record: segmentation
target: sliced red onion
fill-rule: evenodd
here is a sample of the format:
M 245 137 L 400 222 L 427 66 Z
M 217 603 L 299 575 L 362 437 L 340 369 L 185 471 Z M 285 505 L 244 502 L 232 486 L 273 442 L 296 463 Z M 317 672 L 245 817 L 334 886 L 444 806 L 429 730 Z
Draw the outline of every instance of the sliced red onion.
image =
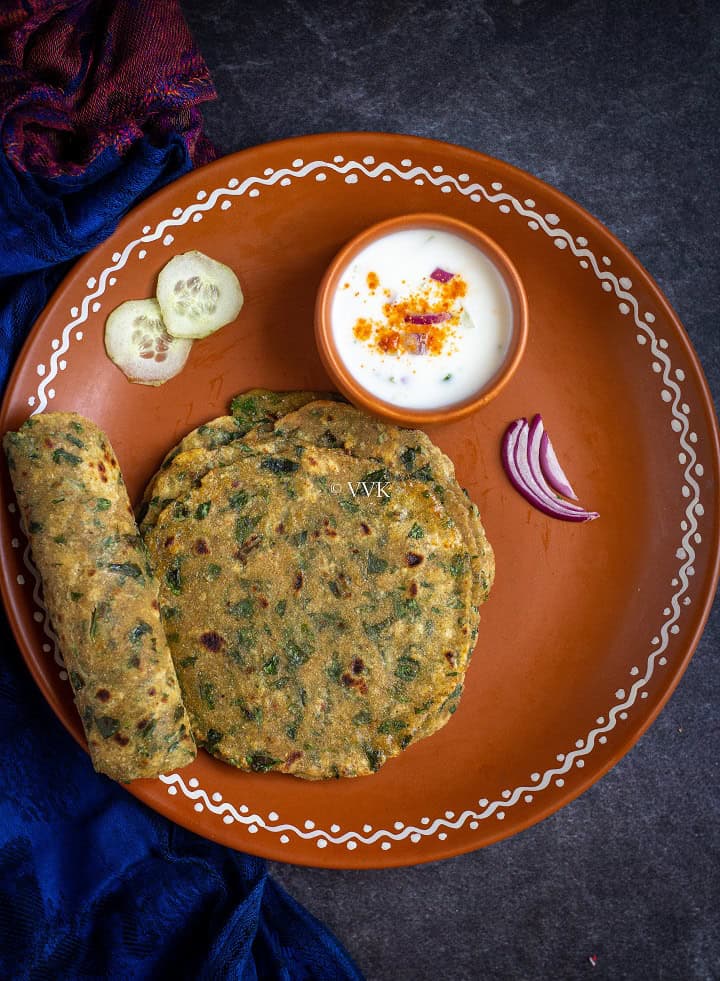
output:
M 419 332 L 407 332 L 404 337 L 405 349 L 410 353 L 414 355 L 423 355 L 427 354 L 428 346 L 428 334 Z
M 408 315 L 404 318 L 405 322 L 420 326 L 427 326 L 441 323 L 449 319 L 452 315 L 448 312 L 439 312 L 441 313 L 417 314 Z
M 536 482 L 546 489 L 551 496 L 556 497 L 555 490 L 550 484 L 542 468 L 540 456 L 542 437 L 544 429 L 541 417 L 537 414 L 530 423 L 528 431 L 528 459 Z M 562 504 L 570 508 L 579 507 L 568 501 L 561 501 Z
M 526 419 L 518 419 L 509 426 L 504 436 L 502 446 L 502 458 L 505 469 L 511 482 L 518 492 L 534 506 L 547 515 L 569 521 L 580 522 L 588 521 L 599 517 L 599 513 L 587 511 L 554 495 L 542 472 L 539 457 L 539 445 L 542 433 L 538 439 L 539 426 L 532 430 Z
M 430 278 L 441 283 L 447 283 L 453 278 L 455 274 L 447 271 L 439 267 L 438 267 L 430 274 Z
M 524 477 L 526 485 L 533 493 L 535 497 L 540 499 L 555 511 L 561 511 L 566 515 L 580 515 L 579 520 L 584 520 L 587 512 L 577 505 L 563 500 L 556 496 L 546 481 L 539 464 L 539 443 L 536 430 L 524 420 L 524 424 L 519 434 L 515 452 L 516 462 Z
M 554 490 L 568 498 L 577 501 L 578 498 L 559 462 L 547 432 L 544 427 L 541 417 L 536 415 L 531 424 L 539 428 L 541 435 L 540 439 L 539 458 L 542 471 L 548 482 Z

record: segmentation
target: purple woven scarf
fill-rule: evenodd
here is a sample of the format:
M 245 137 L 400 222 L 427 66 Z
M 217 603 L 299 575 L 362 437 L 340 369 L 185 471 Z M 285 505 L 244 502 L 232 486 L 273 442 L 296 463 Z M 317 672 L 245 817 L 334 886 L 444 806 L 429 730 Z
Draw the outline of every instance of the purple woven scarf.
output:
M 207 68 L 191 36 L 178 5 L 172 0 L 28 0 L 0 5 L 0 120 L 3 152 L 16 169 L 44 177 L 81 175 L 107 147 L 113 147 L 120 157 L 143 136 L 160 145 L 172 131 L 185 141 L 194 166 L 213 160 L 216 151 L 203 132 L 199 104 L 217 96 Z

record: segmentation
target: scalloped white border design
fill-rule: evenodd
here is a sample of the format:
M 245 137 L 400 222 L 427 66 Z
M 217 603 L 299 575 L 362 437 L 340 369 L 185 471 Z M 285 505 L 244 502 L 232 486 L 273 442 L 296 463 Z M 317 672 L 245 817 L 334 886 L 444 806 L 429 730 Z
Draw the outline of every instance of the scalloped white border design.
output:
M 113 255 L 112 264 L 87 281 L 88 291 L 79 308 L 74 306 L 59 339 L 52 339 L 49 363 L 36 366 L 40 381 L 27 403 L 34 413 L 43 411 L 56 394 L 51 384 L 68 365 L 63 357 L 84 335 L 78 328 L 103 307 L 101 299 L 117 282 L 116 275 L 133 255 L 139 262 L 147 256 L 147 246 L 160 241 L 166 248 L 174 242 L 172 230 L 191 221 L 201 222 L 205 213 L 217 207 L 229 210 L 235 197 L 257 198 L 265 187 L 287 187 L 295 181 L 312 177 L 318 182 L 326 182 L 329 172 L 342 176 L 348 185 L 358 184 L 360 178 L 409 181 L 417 185 L 431 184 L 442 193 L 460 193 L 476 203 L 487 202 L 504 214 L 514 214 L 525 220 L 530 231 L 541 231 L 558 247 L 574 255 L 583 269 L 591 270 L 603 290 L 617 296 L 619 314 L 633 318 L 637 343 L 648 347 L 652 370 L 661 376 L 663 387 L 659 395 L 670 411 L 670 426 L 679 441 L 678 461 L 684 472 L 685 517 L 680 524 L 682 535 L 675 557 L 681 562 L 671 583 L 672 593 L 643 671 L 637 666 L 630 668 L 630 689 L 617 689 L 612 706 L 569 751 L 556 756 L 557 765 L 531 774 L 526 785 L 503 791 L 499 800 L 481 799 L 459 814 L 449 811 L 438 817 L 423 817 L 418 827 L 395 822 L 392 829 L 363 825 L 362 832 L 342 829 L 337 823 L 321 829 L 308 819 L 302 828 L 283 822 L 274 810 L 263 817 L 244 804 L 236 805 L 223 800 L 221 793 L 204 790 L 195 776 L 185 781 L 178 772 L 160 777 L 169 795 L 184 794 L 198 813 L 207 810 L 229 824 L 240 824 L 250 835 L 262 830 L 278 835 L 281 843 L 288 844 L 293 836 L 314 841 L 319 850 L 331 844 L 353 851 L 361 844 L 389 850 L 394 842 L 409 840 L 415 844 L 434 837 L 445 841 L 449 832 L 468 825 L 473 830 L 490 817 L 503 821 L 508 808 L 533 802 L 536 795 L 553 784 L 562 788 L 565 775 L 574 767 L 583 768 L 587 757 L 627 715 L 638 699 L 648 698 L 646 687 L 657 667 L 667 665 L 665 654 L 672 635 L 678 634 L 682 606 L 690 605 L 689 580 L 694 575 L 695 545 L 702 541 L 697 520 L 704 514 L 697 478 L 704 474 L 695 449 L 697 434 L 690 429 L 690 406 L 682 400 L 683 370 L 672 368 L 667 340 L 657 337 L 652 327 L 656 316 L 650 311 L 641 311 L 629 278 L 610 272 L 610 257 L 598 257 L 589 249 L 587 240 L 560 227 L 560 217 L 553 213 L 541 214 L 532 198 L 521 201 L 503 189 L 501 182 L 493 182 L 489 188 L 471 181 L 469 174 L 448 175 L 440 164 L 428 169 L 406 158 L 398 165 L 366 155 L 361 162 L 336 156 L 331 161 L 294 159 L 290 167 L 265 170 L 263 175 L 229 180 L 226 186 L 197 193 L 195 204 L 173 210 L 172 217 L 142 229 L 142 234 Z M 55 662 L 62 666 L 58 645 L 39 595 L 40 579 L 26 547 L 22 560 L 33 577 L 34 618 L 42 624 L 51 644 L 42 644 L 45 652 L 54 651 Z M 17 576 L 18 587 L 25 586 L 24 576 Z M 21 544 L 15 537 L 10 544 L 17 548 Z M 67 673 L 62 669 L 59 676 L 66 681 Z

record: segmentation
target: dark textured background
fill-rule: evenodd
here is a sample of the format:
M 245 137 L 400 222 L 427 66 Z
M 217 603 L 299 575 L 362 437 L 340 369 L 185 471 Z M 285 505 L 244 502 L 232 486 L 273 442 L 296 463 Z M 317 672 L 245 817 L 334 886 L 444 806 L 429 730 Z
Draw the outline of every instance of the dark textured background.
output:
M 604 222 L 630 248 L 661 285 L 691 335 L 718 404 L 720 393 L 719 285 L 720 153 L 720 3 L 625 0 L 460 0 L 456 2 L 340 0 L 336 2 L 184 0 L 183 8 L 215 80 L 220 100 L 205 111 L 209 134 L 224 152 L 303 133 L 357 129 L 405 132 L 459 143 L 509 161 L 557 186 Z M 528 832 L 479 852 L 427 866 L 392 871 L 334 872 L 273 865 L 273 874 L 337 933 L 371 981 L 442 979 L 611 979 L 689 981 L 720 978 L 720 869 L 718 727 L 720 612 L 718 604 L 687 674 L 657 722 L 623 761 L 580 799 Z

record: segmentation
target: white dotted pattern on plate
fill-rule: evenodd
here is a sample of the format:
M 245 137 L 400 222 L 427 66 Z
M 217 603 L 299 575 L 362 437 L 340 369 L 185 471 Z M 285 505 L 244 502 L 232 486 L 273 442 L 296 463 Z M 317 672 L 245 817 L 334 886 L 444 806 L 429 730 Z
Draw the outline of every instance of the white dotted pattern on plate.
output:
M 542 800 L 541 792 L 551 786 L 564 787 L 563 775 L 583 765 L 596 746 L 607 744 L 607 734 L 628 717 L 628 710 L 641 698 L 648 698 L 646 688 L 656 669 L 669 663 L 664 655 L 672 635 L 677 635 L 682 606 L 690 605 L 689 582 L 694 573 L 695 545 L 701 542 L 697 520 L 704 515 L 697 478 L 704 473 L 696 453 L 697 436 L 689 424 L 690 407 L 683 400 L 679 384 L 685 377 L 681 369 L 673 370 L 666 339 L 657 337 L 653 329 L 655 314 L 640 309 L 629 278 L 610 272 L 611 259 L 604 255 L 598 260 L 583 236 L 575 236 L 561 227 L 561 218 L 555 213 L 542 213 L 533 199 L 521 201 L 505 190 L 501 182 L 493 182 L 490 189 L 471 180 L 468 174 L 452 176 L 439 164 L 429 170 L 405 158 L 400 165 L 366 156 L 361 163 L 336 156 L 331 162 L 294 160 L 291 167 L 265 171 L 265 175 L 232 180 L 211 192 L 199 191 L 194 204 L 173 210 L 172 217 L 159 222 L 155 229 L 142 228 L 143 235 L 112 255 L 112 264 L 87 281 L 88 292 L 79 308 L 73 307 L 60 341 L 54 340 L 48 366 L 38 366 L 39 384 L 26 403 L 37 412 L 43 411 L 56 394 L 50 384 L 66 364 L 60 361 L 74 340 L 81 341 L 84 334 L 76 329 L 88 320 L 89 312 L 99 310 L 98 298 L 117 282 L 115 275 L 135 253 L 138 259 L 147 256 L 146 246 L 160 242 L 167 247 L 174 240 L 169 230 L 201 219 L 204 213 L 218 207 L 226 211 L 234 197 L 258 198 L 260 186 L 284 188 L 310 175 L 323 184 L 331 173 L 341 175 L 349 186 L 363 179 L 397 179 L 422 186 L 429 183 L 444 193 L 460 193 L 479 205 L 483 200 L 506 214 L 516 213 L 531 231 L 541 231 L 560 249 L 575 257 L 582 269 L 591 270 L 605 292 L 614 294 L 620 315 L 633 318 L 636 343 L 647 347 L 653 369 L 664 385 L 659 395 L 669 412 L 669 426 L 679 442 L 678 463 L 684 470 L 682 537 L 675 556 L 682 562 L 670 584 L 674 591 L 664 611 L 665 618 L 653 638 L 644 671 L 634 665 L 629 674 L 636 679 L 627 691 L 619 688 L 614 694 L 615 703 L 569 751 L 555 755 L 559 765 L 531 774 L 527 785 L 504 790 L 499 800 L 482 799 L 458 814 L 447 811 L 437 818 L 423 817 L 417 827 L 396 821 L 392 829 L 384 828 L 342 831 L 337 823 L 324 830 L 308 820 L 302 828 L 282 821 L 274 810 L 264 818 L 243 805 L 226 802 L 218 792 L 205 791 L 194 776 L 186 781 L 177 773 L 160 776 L 170 795 L 184 794 L 198 813 L 206 809 L 228 824 L 238 823 L 253 835 L 260 829 L 276 835 L 284 846 L 295 836 L 313 841 L 320 850 L 331 844 L 353 851 L 360 845 L 390 850 L 395 842 L 409 840 L 413 845 L 434 837 L 445 842 L 449 832 L 468 826 L 473 830 L 490 817 L 503 821 L 509 808 Z M 52 646 L 43 643 L 43 651 L 53 650 L 56 663 L 63 668 L 56 638 L 40 598 L 40 579 L 26 547 L 22 560 L 33 577 L 34 620 L 42 623 Z M 67 672 L 60 670 L 60 677 L 67 681 Z

